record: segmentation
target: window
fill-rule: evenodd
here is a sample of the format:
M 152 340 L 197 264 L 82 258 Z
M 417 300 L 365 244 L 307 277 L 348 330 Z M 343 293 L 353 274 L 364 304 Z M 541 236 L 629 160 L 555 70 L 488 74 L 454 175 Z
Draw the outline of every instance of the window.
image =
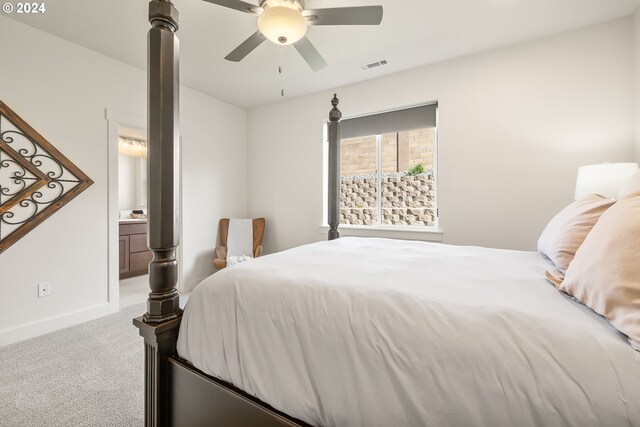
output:
M 367 226 L 406 226 L 437 227 L 436 175 L 437 159 L 437 130 L 436 126 L 437 104 L 352 119 L 343 120 L 340 154 L 341 192 L 341 224 Z

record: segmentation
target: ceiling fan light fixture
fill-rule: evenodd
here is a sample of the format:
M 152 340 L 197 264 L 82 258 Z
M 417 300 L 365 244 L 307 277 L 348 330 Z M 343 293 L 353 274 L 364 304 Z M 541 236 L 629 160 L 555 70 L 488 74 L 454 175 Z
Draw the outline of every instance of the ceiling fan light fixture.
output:
M 287 45 L 295 43 L 304 37 L 307 31 L 307 22 L 300 10 L 284 6 L 278 6 L 274 7 L 267 7 L 258 17 L 258 27 L 261 33 L 269 40 L 279 45 Z

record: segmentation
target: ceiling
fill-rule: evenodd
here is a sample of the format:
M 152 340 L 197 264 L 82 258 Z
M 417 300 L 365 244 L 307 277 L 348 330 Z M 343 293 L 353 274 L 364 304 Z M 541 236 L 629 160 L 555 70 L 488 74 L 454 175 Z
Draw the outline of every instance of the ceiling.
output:
M 306 0 L 306 8 L 317 8 L 381 4 L 385 7 L 381 26 L 355 26 L 309 27 L 308 36 L 330 65 L 323 70 L 313 73 L 292 46 L 282 48 L 284 75 L 277 73 L 281 48 L 266 41 L 240 63 L 225 62 L 224 57 L 257 29 L 256 17 L 199 0 L 173 0 L 180 13 L 181 83 L 191 88 L 237 106 L 248 109 L 281 101 L 280 90 L 284 88 L 286 99 L 332 88 L 471 53 L 516 43 L 629 15 L 640 6 L 640 0 Z M 47 12 L 41 15 L 5 15 L 39 29 L 141 69 L 146 69 L 147 0 L 56 0 L 47 4 Z M 388 65 L 362 72 L 358 66 L 386 58 Z M 244 0 L 257 4 L 259 0 Z

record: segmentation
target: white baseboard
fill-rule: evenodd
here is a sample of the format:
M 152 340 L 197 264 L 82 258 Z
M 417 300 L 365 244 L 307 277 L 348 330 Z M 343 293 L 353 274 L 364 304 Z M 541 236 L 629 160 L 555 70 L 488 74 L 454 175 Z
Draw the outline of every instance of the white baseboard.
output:
M 10 329 L 0 330 L 0 347 L 6 345 L 38 336 L 61 329 L 91 320 L 110 314 L 110 303 L 104 303 L 98 305 L 85 308 L 79 310 L 58 315 L 21 325 Z

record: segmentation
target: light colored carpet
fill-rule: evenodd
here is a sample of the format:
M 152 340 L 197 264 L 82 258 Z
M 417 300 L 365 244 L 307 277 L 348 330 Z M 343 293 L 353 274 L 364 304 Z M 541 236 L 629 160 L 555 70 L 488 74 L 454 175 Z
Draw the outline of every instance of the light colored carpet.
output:
M 28 426 L 142 426 L 144 418 L 143 406 L 144 394 L 144 344 L 132 322 L 133 318 L 145 312 L 145 303 L 124 308 L 119 313 L 22 342 L 0 348 L 0 425 L 13 427 Z

